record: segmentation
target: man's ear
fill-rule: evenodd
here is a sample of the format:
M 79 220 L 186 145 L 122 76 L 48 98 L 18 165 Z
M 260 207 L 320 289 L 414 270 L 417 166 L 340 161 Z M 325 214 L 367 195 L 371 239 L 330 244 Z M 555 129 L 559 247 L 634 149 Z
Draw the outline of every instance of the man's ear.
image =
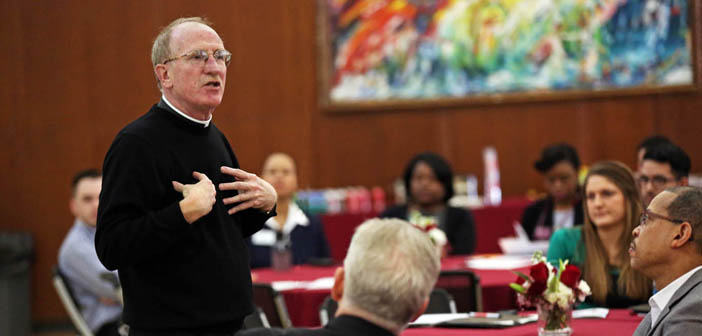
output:
M 76 210 L 75 199 L 73 198 L 71 198 L 69 202 L 69 208 L 71 212 L 75 217 L 76 215 Z
M 161 84 L 161 87 L 170 87 L 172 86 L 170 74 L 166 65 L 164 64 L 157 64 L 154 69 L 156 76 Z
M 671 243 L 671 247 L 676 248 L 682 247 L 682 246 L 693 238 L 692 233 L 692 228 L 690 223 L 686 221 L 676 226 L 676 234 Z
M 343 267 L 340 267 L 336 269 L 334 276 L 334 283 L 331 291 L 331 295 L 332 299 L 336 301 L 338 304 L 343 296 L 344 288 L 344 275 L 345 273 Z
M 420 308 L 412 317 L 410 321 L 411 322 L 415 321 L 415 320 L 423 314 L 428 306 L 429 300 L 429 298 L 426 298 L 424 302 Z

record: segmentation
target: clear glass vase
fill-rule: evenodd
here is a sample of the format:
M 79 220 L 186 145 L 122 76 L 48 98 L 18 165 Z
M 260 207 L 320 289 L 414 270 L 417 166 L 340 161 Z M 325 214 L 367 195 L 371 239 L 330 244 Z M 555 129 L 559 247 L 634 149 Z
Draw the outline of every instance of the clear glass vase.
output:
M 571 336 L 573 331 L 570 325 L 571 325 L 572 311 L 572 305 L 565 309 L 562 308 L 557 305 L 539 304 L 537 306 L 538 318 L 538 332 L 539 336 Z

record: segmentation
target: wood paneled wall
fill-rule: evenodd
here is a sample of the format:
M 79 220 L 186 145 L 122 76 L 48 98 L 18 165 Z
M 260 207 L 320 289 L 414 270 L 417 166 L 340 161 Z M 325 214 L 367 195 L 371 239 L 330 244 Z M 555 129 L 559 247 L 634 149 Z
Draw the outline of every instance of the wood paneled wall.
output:
M 149 59 L 151 42 L 159 28 L 179 16 L 205 15 L 210 18 L 233 54 L 224 102 L 216 111 L 214 121 L 228 137 L 245 169 L 257 172 L 265 156 L 272 151 L 290 152 L 298 160 L 301 186 L 314 188 L 351 185 L 387 185 L 400 174 L 407 160 L 419 151 L 434 150 L 449 158 L 456 172 L 482 174 L 481 149 L 489 144 L 498 148 L 504 194 L 521 195 L 529 188 L 540 188 L 540 179 L 530 166 L 544 145 L 562 140 L 577 146 L 585 164 L 604 159 L 617 159 L 633 165 L 635 145 L 644 137 L 653 133 L 665 134 L 685 148 L 693 159 L 693 170 L 701 172 L 702 96 L 700 92 L 462 107 L 417 109 L 386 112 L 333 114 L 321 110 L 317 104 L 317 59 L 316 4 L 314 0 L 220 1 L 31 1 L 9 0 L 0 2 L 0 123 L 1 127 L 0 230 L 30 230 L 36 239 L 37 258 L 32 274 L 33 320 L 43 322 L 66 318 L 49 280 L 50 267 L 56 263 L 57 250 L 73 220 L 68 210 L 69 180 L 76 171 L 88 167 L 100 167 L 107 148 L 120 128 L 146 111 L 159 97 Z M 696 40 L 702 35 L 698 24 Z

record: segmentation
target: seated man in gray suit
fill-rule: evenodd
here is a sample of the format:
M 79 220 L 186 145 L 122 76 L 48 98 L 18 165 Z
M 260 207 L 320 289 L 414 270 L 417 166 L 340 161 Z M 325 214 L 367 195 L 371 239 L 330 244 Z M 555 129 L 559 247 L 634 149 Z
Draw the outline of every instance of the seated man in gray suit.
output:
M 335 316 L 324 328 L 314 330 L 306 329 L 253 329 L 240 332 L 239 336 L 294 336 L 309 335 L 330 336 L 361 335 L 368 336 L 399 335 L 409 322 L 422 314 L 426 307 L 440 270 L 439 254 L 428 235 L 403 220 L 395 219 L 370 219 L 360 226 L 353 236 L 343 267 L 336 270 L 331 296 L 340 304 Z
M 693 187 L 675 187 L 666 190 L 655 197 L 641 216 L 641 224 L 632 231 L 634 238 L 629 250 L 632 268 L 654 280 L 658 292 L 649 299 L 651 310 L 634 333 L 635 336 L 654 335 L 702 335 L 702 189 Z

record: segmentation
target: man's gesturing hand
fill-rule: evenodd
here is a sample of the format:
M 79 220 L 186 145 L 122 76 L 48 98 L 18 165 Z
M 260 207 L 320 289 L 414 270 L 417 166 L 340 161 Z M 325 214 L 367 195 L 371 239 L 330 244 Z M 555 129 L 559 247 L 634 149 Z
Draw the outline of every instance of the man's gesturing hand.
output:
M 231 204 L 240 202 L 242 203 L 228 210 L 228 214 L 233 214 L 239 211 L 250 208 L 256 208 L 267 212 L 273 209 L 277 200 L 277 194 L 274 188 L 266 181 L 254 174 L 248 173 L 242 170 L 223 166 L 220 172 L 233 176 L 238 181 L 226 183 L 222 183 L 218 186 L 220 190 L 237 190 L 239 193 L 235 196 L 223 199 L 224 204 Z
M 200 181 L 195 184 L 182 184 L 172 180 L 173 187 L 175 191 L 182 193 L 184 199 L 179 202 L 180 209 L 187 222 L 191 224 L 195 221 L 204 216 L 210 212 L 216 200 L 216 190 L 214 185 L 206 175 L 198 172 L 193 172 L 193 176 Z

